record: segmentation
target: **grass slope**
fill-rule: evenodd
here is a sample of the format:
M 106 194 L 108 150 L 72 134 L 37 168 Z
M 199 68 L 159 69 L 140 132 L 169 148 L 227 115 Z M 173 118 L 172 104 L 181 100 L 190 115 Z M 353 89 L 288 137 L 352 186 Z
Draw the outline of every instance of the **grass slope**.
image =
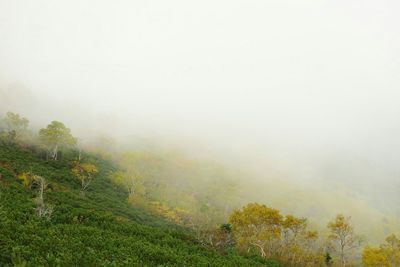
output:
M 81 195 L 79 182 L 72 177 L 70 163 L 73 158 L 73 154 L 64 154 L 60 161 L 44 161 L 31 149 L 22 149 L 14 145 L 0 144 L 0 266 L 280 266 L 276 262 L 264 260 L 260 258 L 249 258 L 237 255 L 233 252 L 223 255 L 206 249 L 197 244 L 194 238 L 185 229 L 138 209 L 130 207 L 126 201 L 126 195 L 108 180 L 108 172 L 116 169 L 113 165 L 92 155 L 87 155 L 98 167 L 100 171 L 86 193 Z M 25 171 L 31 171 L 46 178 L 53 188 L 45 193 L 45 201 L 55 206 L 50 222 L 36 216 L 33 200 L 35 191 L 23 187 L 15 175 Z

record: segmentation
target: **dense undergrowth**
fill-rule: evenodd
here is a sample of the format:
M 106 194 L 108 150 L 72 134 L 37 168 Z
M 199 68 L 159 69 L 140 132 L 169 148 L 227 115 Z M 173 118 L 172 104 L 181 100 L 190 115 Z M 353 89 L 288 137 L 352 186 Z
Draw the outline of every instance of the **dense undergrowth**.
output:
M 81 192 L 79 182 L 71 174 L 71 163 L 77 155 L 72 151 L 64 153 L 57 161 L 46 160 L 39 152 L 35 152 L 35 147 L 25 147 L 1 142 L 0 150 L 0 266 L 280 266 L 277 262 L 256 257 L 246 257 L 238 255 L 232 250 L 221 254 L 205 248 L 198 244 L 190 231 L 140 209 L 130 206 L 126 201 L 127 195 L 110 181 L 108 173 L 118 168 L 111 163 L 90 154 L 85 156 L 98 167 L 99 172 L 87 191 Z M 31 172 L 46 178 L 50 188 L 45 193 L 45 201 L 55 209 L 49 219 L 39 218 L 36 214 L 33 200 L 36 191 L 24 187 L 17 175 L 24 172 Z

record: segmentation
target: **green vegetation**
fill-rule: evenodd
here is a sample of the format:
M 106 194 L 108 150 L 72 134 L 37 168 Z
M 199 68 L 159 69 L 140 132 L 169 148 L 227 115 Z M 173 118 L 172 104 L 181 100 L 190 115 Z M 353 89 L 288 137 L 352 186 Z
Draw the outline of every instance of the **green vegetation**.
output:
M 186 229 L 141 209 L 133 207 L 126 201 L 128 194 L 113 184 L 109 178 L 109 174 L 118 170 L 115 165 L 94 155 L 87 154 L 83 157 L 97 168 L 98 172 L 83 194 L 81 181 L 73 173 L 74 163 L 78 156 L 78 152 L 73 150 L 65 150 L 52 160 L 47 160 L 41 149 L 32 145 L 20 145 L 7 137 L 0 143 L 0 266 L 7 266 L 280 266 L 276 262 L 256 257 L 241 257 L 232 250 L 221 253 L 205 248 L 194 238 L 191 232 Z M 78 175 L 87 175 L 87 170 L 78 171 Z M 46 216 L 41 216 L 45 208 L 49 209 Z
M 238 190 L 240 175 L 214 163 L 207 164 L 170 153 L 159 153 L 137 150 L 116 151 L 103 146 L 88 147 L 84 150 L 77 146 L 77 140 L 63 123 L 54 121 L 36 135 L 28 130 L 29 121 L 17 114 L 9 113 L 0 122 L 0 266 L 7 266 L 336 266 L 352 266 L 361 262 L 366 266 L 398 266 L 400 262 L 400 241 L 393 233 L 380 247 L 366 246 L 360 255 L 363 240 L 357 233 L 350 218 L 339 214 L 327 224 L 326 232 L 318 232 L 309 225 L 308 219 L 290 214 L 283 215 L 281 211 L 258 203 L 243 203 Z

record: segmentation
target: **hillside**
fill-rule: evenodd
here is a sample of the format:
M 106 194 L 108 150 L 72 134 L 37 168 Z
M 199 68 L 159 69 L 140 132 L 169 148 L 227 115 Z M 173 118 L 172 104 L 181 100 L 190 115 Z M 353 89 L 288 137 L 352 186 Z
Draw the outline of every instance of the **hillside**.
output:
M 118 170 L 113 164 L 92 154 L 86 154 L 85 157 L 97 165 L 98 173 L 86 192 L 82 193 L 80 183 L 71 172 L 71 165 L 76 156 L 75 152 L 66 152 L 56 161 L 45 160 L 39 150 L 33 146 L 21 148 L 20 146 L 6 143 L 0 143 L 0 266 L 6 266 L 280 266 L 277 262 L 256 257 L 241 257 L 232 250 L 222 254 L 205 248 L 198 243 L 189 230 L 174 224 L 138 208 L 133 207 L 127 203 L 127 193 L 115 186 L 109 179 L 109 172 Z M 25 187 L 19 175 L 27 172 L 36 174 L 46 179 L 48 187 L 44 194 L 45 203 L 54 207 L 50 219 L 40 218 L 36 215 L 34 199 L 37 195 L 37 189 Z

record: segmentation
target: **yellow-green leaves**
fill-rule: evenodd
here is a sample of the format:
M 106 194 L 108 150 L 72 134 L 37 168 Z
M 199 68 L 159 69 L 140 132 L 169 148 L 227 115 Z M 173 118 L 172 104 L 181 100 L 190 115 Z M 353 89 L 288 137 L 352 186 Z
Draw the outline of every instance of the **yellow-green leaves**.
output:
M 81 184 L 81 190 L 84 191 L 86 190 L 93 178 L 93 177 L 98 171 L 97 167 L 93 164 L 89 163 L 82 163 L 78 161 L 75 161 L 73 165 L 72 171 L 75 176 L 80 180 Z
M 378 247 L 372 247 L 368 246 L 364 248 L 362 256 L 362 260 L 364 265 L 370 267 L 377 266 L 392 267 L 396 266 L 400 266 L 400 239 L 396 235 L 392 234 L 386 238 L 386 242 Z
M 278 210 L 256 203 L 250 203 L 242 208 L 233 212 L 229 220 L 230 224 L 232 225 L 233 233 L 237 248 L 244 252 L 248 252 L 256 249 L 261 257 L 272 257 L 277 258 L 289 266 L 318 266 L 322 263 L 323 259 L 322 253 L 316 243 L 318 236 L 318 232 L 307 230 L 307 220 L 304 218 L 298 218 L 292 215 L 282 216 Z
M 18 175 L 18 179 L 21 180 L 25 188 L 31 188 L 32 184 L 32 174 L 28 172 L 23 172 L 25 173 L 22 173 Z
M 339 255 L 340 261 L 341 266 L 346 266 L 347 262 L 347 258 L 350 251 L 360 246 L 362 239 L 354 233 L 354 229 L 350 222 L 350 217 L 345 217 L 341 214 L 338 214 L 335 219 L 328 223 L 328 228 L 330 231 L 329 237 L 333 244 L 336 251 Z
M 287 215 L 282 223 L 283 228 L 288 231 L 293 235 L 296 236 L 303 231 L 304 231 L 307 226 L 307 219 L 303 218 L 298 218 L 292 215 Z
M 386 255 L 384 251 L 380 248 L 376 248 L 368 246 L 364 248 L 362 256 L 362 261 L 364 266 L 371 267 L 375 267 L 379 266 L 386 267 L 390 267 L 390 265 Z
M 233 227 L 233 232 L 239 246 L 245 249 L 251 246 L 254 246 L 258 248 L 262 257 L 271 256 L 274 240 L 280 237 L 281 233 L 282 216 L 278 210 L 270 208 L 266 206 L 255 203 L 251 203 L 239 210 L 234 211 L 229 220 Z
M 75 137 L 72 136 L 70 129 L 65 126 L 62 122 L 54 121 L 47 126 L 47 128 L 40 129 L 39 134 L 40 139 L 45 146 L 50 150 L 52 159 L 57 160 L 58 152 L 60 148 L 76 145 L 77 141 Z
M 144 196 L 146 191 L 141 178 L 138 171 L 134 170 L 135 169 L 131 167 L 126 171 L 118 171 L 110 173 L 110 177 L 113 182 L 117 185 L 121 187 L 128 192 L 128 202 L 133 204 L 137 202 L 140 198 Z

